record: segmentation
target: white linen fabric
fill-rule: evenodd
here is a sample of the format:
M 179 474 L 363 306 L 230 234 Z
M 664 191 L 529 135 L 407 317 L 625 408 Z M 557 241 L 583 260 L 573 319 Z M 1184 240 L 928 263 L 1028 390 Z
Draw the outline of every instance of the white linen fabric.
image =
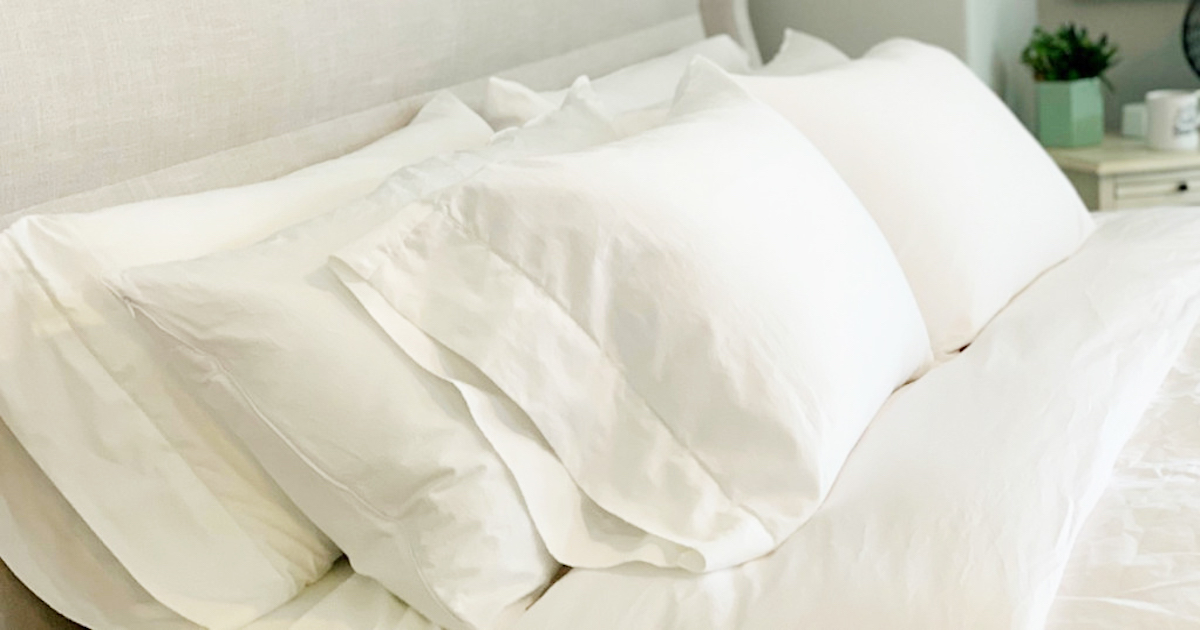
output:
M 1056 630 L 1086 628 L 1090 630 L 1184 630 L 1200 626 L 1200 524 L 1200 494 L 1196 491 L 1200 476 L 1200 411 L 1200 330 L 1196 331 L 1146 415 L 1137 433 L 1122 451 L 1109 486 L 1086 526 L 1072 554 L 1047 627 Z M 1200 219 L 1194 207 L 1100 213 L 1099 220 L 1116 221 L 1109 238 L 1136 239 L 1147 222 L 1165 222 L 1167 226 Z
M 740 77 L 739 82 L 752 94 L 771 105 L 812 140 L 845 179 L 881 227 L 901 263 L 921 307 L 936 353 L 943 358 L 969 344 L 982 327 L 1019 291 L 1041 273 L 1073 252 L 1094 226 L 1085 207 L 1066 177 L 1006 106 L 963 63 L 944 50 L 907 40 L 892 40 L 875 47 L 860 60 L 801 77 Z
M 825 40 L 803 32 L 788 28 L 785 31 L 781 48 L 771 61 L 755 72 L 755 74 L 777 76 L 797 76 L 831 68 L 852 61 L 845 53 Z
M 683 52 L 700 52 L 729 71 L 742 74 L 797 75 L 819 71 L 851 61 L 846 55 L 826 41 L 798 31 L 787 29 L 782 48 L 769 64 L 759 69 L 750 69 L 724 38 L 714 38 L 700 46 L 690 47 L 676 54 L 648 64 L 632 67 L 595 81 L 601 97 L 614 115 L 614 124 L 623 137 L 637 134 L 661 124 L 666 117 L 675 86 L 683 71 L 681 67 L 674 67 L 687 58 Z M 513 81 L 493 77 L 489 82 L 485 104 L 485 116 L 498 128 L 520 124 L 556 107 L 557 92 L 540 93 Z
M 280 605 L 325 571 L 340 552 L 293 506 L 248 454 L 172 376 L 164 372 L 152 343 L 133 321 L 123 303 L 108 292 L 99 279 L 104 273 L 133 265 L 189 257 L 257 240 L 279 229 L 371 191 L 391 170 L 448 150 L 483 145 L 491 135 L 490 127 L 458 100 L 444 94 L 431 101 L 407 127 L 347 157 L 317 165 L 272 182 L 114 208 L 89 214 L 27 217 L 0 236 L 0 417 L 82 520 L 108 550 L 153 597 L 192 622 L 212 628 L 237 627 Z M 53 549 L 29 550 L 31 554 L 56 555 Z
M 506 459 L 519 481 L 527 467 L 542 467 L 541 480 L 570 478 L 599 507 L 642 533 L 613 537 L 609 554 L 589 560 L 591 566 L 631 559 L 707 572 L 768 553 L 809 517 L 826 494 L 851 448 L 888 394 L 922 369 L 931 352 L 914 298 L 876 225 L 816 149 L 770 109 L 750 98 L 716 65 L 699 58 L 693 64 L 664 126 L 590 151 L 490 166 L 463 184 L 398 217 L 360 245 L 336 257 L 406 319 L 475 366 L 525 413 L 554 455 L 535 458 L 509 450 Z M 530 507 L 559 504 L 565 514 L 575 497 L 530 497 L 530 493 L 559 493 L 560 484 L 521 483 Z M 513 417 L 489 420 L 483 407 L 473 409 L 477 420 L 494 428 L 512 424 Z M 386 307 L 363 301 L 384 327 L 393 330 Z M 533 449 L 528 433 L 508 426 L 511 442 Z M 414 356 L 429 356 L 400 333 L 391 336 Z M 581 535 L 542 530 L 548 540 Z M 493 437 L 492 442 L 504 454 L 507 442 Z
M 745 73 L 750 71 L 750 62 L 746 51 L 727 35 L 720 35 L 685 47 L 670 54 L 632 65 L 592 81 L 592 86 L 601 100 L 615 115 L 669 102 L 679 81 L 693 58 L 701 56 L 730 71 Z M 483 117 L 497 129 L 521 125 L 562 105 L 567 90 L 537 92 L 517 82 L 494 77 L 489 80 L 483 108 Z
M 356 573 L 347 561 L 341 559 L 317 582 L 311 585 L 286 604 L 248 625 L 243 630 L 379 630 L 440 630 L 437 626 L 398 599 L 374 580 Z
M 470 418 L 470 412 L 453 386 L 423 370 L 388 340 L 325 266 L 329 255 L 425 195 L 457 182 L 492 161 L 577 149 L 612 140 L 616 136 L 607 117 L 588 103 L 585 82 L 562 108 L 521 129 L 505 133 L 483 151 L 437 158 L 401 171 L 370 196 L 248 248 L 191 261 L 131 270 L 111 281 L 158 337 L 196 394 L 210 403 L 302 510 L 345 551 L 358 571 L 374 578 L 431 619 L 449 628 L 493 628 L 505 611 L 544 586 L 559 568 L 540 540 L 511 475 Z
M 9 569 L 33 592 L 60 614 L 93 630 L 199 630 L 199 626 L 187 621 L 157 601 L 140 586 L 79 517 L 15 439 L 4 424 L 0 422 L 0 553 Z M 24 628 L 12 610 L 5 610 L 0 618 L 12 628 Z
M 1138 212 L 1101 226 L 1077 254 L 1036 281 L 1003 310 L 967 350 L 896 393 L 879 414 L 848 461 L 835 488 L 816 515 L 771 556 L 722 572 L 700 576 L 637 567 L 610 571 L 575 570 L 550 590 L 517 625 L 518 630 L 570 627 L 579 630 L 607 629 L 768 630 L 806 625 L 816 628 L 885 628 L 901 630 L 1031 630 L 1043 627 L 1077 536 L 1107 484 L 1119 454 L 1195 328 L 1200 312 L 1200 215 L 1193 211 L 1169 216 Z M 1111 588 L 1110 613 L 1133 595 Z M 1160 600 L 1156 623 L 1137 628 L 1172 627 Z M 1171 549 L 1194 549 L 1187 538 L 1172 541 Z M 1172 590 L 1173 584 L 1140 583 Z

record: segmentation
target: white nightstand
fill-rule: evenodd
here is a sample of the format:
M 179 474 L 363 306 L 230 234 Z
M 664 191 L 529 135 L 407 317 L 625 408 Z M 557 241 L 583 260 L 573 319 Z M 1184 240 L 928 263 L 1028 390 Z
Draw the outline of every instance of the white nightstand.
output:
M 1200 205 L 1200 151 L 1157 151 L 1147 148 L 1142 140 L 1108 135 L 1100 145 L 1090 147 L 1048 149 L 1049 153 L 1071 181 L 1089 208 L 1096 210 L 1126 209 L 1159 205 Z

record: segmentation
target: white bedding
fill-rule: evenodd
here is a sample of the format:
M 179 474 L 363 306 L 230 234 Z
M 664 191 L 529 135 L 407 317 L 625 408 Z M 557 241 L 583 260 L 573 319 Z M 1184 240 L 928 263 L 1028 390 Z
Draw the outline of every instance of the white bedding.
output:
M 247 626 L 242 630 L 441 630 L 433 624 L 399 600 L 377 582 L 355 572 L 345 559 L 339 562 L 319 581 L 309 586 L 291 601 Z
M 1143 419 L 1138 431 L 1122 451 L 1112 478 L 1073 551 L 1047 627 L 1053 630 L 1124 630 L 1135 629 L 1178 630 L 1200 628 L 1200 333 L 1195 333 Z
M 529 434 L 503 412 L 491 414 L 472 404 L 474 420 L 512 469 L 528 505 L 549 507 L 534 520 L 546 541 L 583 537 L 586 541 L 549 550 L 569 566 L 603 568 L 636 561 L 703 572 L 736 565 L 772 550 L 813 513 L 862 431 L 893 390 L 922 371 L 932 354 L 915 299 L 882 233 L 829 163 L 782 118 L 748 96 L 728 75 L 706 60 L 694 61 L 665 123 L 654 130 L 588 151 L 490 166 L 464 184 L 429 199 L 333 257 L 370 285 L 388 303 L 362 302 L 399 346 L 440 377 L 475 384 L 487 379 L 518 407 L 544 441 L 541 467 L 509 445 Z M 151 302 L 163 288 L 129 274 L 118 290 L 152 321 L 163 322 L 165 308 Z M 455 354 L 418 358 L 429 344 L 389 325 L 396 312 Z M 598 520 L 582 509 L 584 495 L 607 514 Z M 546 481 L 566 476 L 575 482 L 566 493 Z M 610 531 L 614 518 L 637 529 Z
M 1200 304 L 1200 212 L 1168 209 L 1127 213 L 1103 225 L 1076 256 L 1047 273 L 1013 301 L 962 356 L 939 367 L 895 395 L 860 442 L 821 511 L 772 555 L 732 569 L 700 576 L 634 566 L 609 571 L 574 571 L 549 591 L 518 624 L 517 628 L 728 630 L 758 628 L 950 629 L 1023 628 L 1055 628 L 1194 628 L 1200 603 L 1196 477 L 1200 474 L 1200 433 L 1196 420 L 1200 342 L 1193 343 L 1149 414 L 1145 414 L 1195 327 Z M 1144 414 L 1147 418 L 1136 439 L 1129 441 Z M 1064 571 L 1068 577 L 1051 616 Z M 1101 509 L 1087 521 L 1102 493 Z
M 1046 627 L 1053 630 L 1173 630 L 1200 626 L 1200 464 L 1200 334 L 1188 333 L 1194 304 L 1159 332 L 1191 334 L 1190 340 L 1116 461 L 1115 471 L 1074 547 Z M 815 572 L 805 570 L 804 528 L 778 554 L 741 567 L 700 577 L 646 568 L 600 571 L 576 570 L 551 589 L 514 630 L 570 627 L 574 630 L 685 628 L 689 630 L 727 630 L 735 628 L 895 628 L 900 624 L 809 623 L 799 608 L 812 608 L 819 595 L 806 596 Z M 1200 231 L 1200 211 L 1140 210 L 1110 215 L 1084 252 L 1089 259 L 1075 270 L 1067 286 L 1062 269 L 1052 271 L 1014 304 L 1017 308 L 1054 298 L 1049 288 L 1057 286 L 1084 311 L 1113 313 L 1112 308 L 1095 310 L 1083 304 L 1103 304 L 1117 282 L 1167 278 L 1172 271 L 1192 270 L 1179 277 L 1193 283 L 1199 254 L 1188 252 L 1177 260 L 1179 240 L 1195 239 Z M 372 580 L 354 575 L 344 562 L 286 606 L 249 626 L 247 630 L 318 630 L 436 630 Z M 1088 344 L 1073 372 L 1127 364 L 1127 358 L 1096 350 L 1106 347 L 1123 354 L 1116 345 Z M 929 586 L 931 576 L 898 572 L 903 567 L 878 563 L 864 554 L 857 566 L 864 571 L 904 577 L 891 585 Z M 1124 326 L 1119 320 L 1107 320 L 1111 326 L 1089 326 L 1080 331 L 1093 342 L 1109 338 Z M 991 337 L 1021 334 L 1020 321 L 1007 318 L 985 333 Z M 976 348 L 961 360 L 1008 363 L 1012 360 Z M 1132 408 L 1090 428 L 1128 428 Z M 1016 553 L 1008 572 L 1014 576 L 1033 569 L 1031 557 Z M 1107 476 L 1101 466 L 1088 475 L 1085 484 L 1093 489 Z M 1139 310 L 1141 315 L 1162 314 L 1162 303 Z M 1053 593 L 1053 583 L 1039 585 L 1038 592 Z M 1077 512 L 1066 519 L 1076 525 L 1085 515 Z M 1119 447 L 1119 435 L 1113 435 L 1107 449 Z M 943 590 L 942 602 L 949 608 L 951 593 Z M 986 627 L 973 623 L 965 626 L 933 625 L 927 627 Z M 1010 627 L 1039 627 L 1035 621 Z M 835 487 L 834 502 L 845 495 Z M 1025 380 L 1035 384 L 1037 371 Z M 1040 572 L 1054 574 L 1053 565 Z
M 603 570 L 575 570 L 516 623 L 515 630 L 625 628 L 708 630 L 738 628 L 1037 629 L 1092 630 L 1197 628 L 1200 624 L 1200 252 L 1200 210 L 1162 209 L 1109 214 L 1082 250 L 1022 291 L 963 353 L 893 395 L 857 445 L 824 506 L 775 552 L 741 566 L 701 575 L 634 564 Z M 379 585 L 342 562 L 281 607 L 242 627 L 246 630 L 434 630 L 435 626 Z M 0 479 L 11 486 L 0 505 L 0 536 L 18 541 L 18 525 L 35 532 L 39 514 L 75 513 L 59 494 L 21 503 L 41 490 L 14 474 Z M 160 616 L 163 627 L 194 627 L 156 604 L 139 588 L 95 596 L 103 601 L 129 600 L 130 618 Z M 30 583 L 59 602 L 80 598 L 46 569 Z M 39 537 L 67 549 L 103 545 L 93 535 L 66 541 L 58 531 Z M 0 452 L 0 470 L 37 465 L 10 452 Z M 74 617 L 103 618 L 105 614 L 72 611 Z M 116 558 L 96 557 L 95 572 Z M 5 426 L 0 426 L 9 446 L 17 444 Z M 22 388 L 34 405 L 38 391 Z
M 551 589 L 514 630 L 680 628 L 691 630 L 810 627 L 819 628 L 1042 628 L 1039 606 L 1052 605 L 1045 627 L 1056 630 L 1171 630 L 1200 626 L 1200 336 L 1194 332 L 1200 271 L 1200 211 L 1163 209 L 1109 214 L 1079 255 L 1044 276 L 1019 297 L 963 356 L 930 372 L 931 383 L 962 370 L 1003 377 L 1025 389 L 996 390 L 990 403 L 996 410 L 1033 409 L 1037 414 L 1002 417 L 983 404 L 979 416 L 947 413 L 941 433 L 914 424 L 937 420 L 898 413 L 901 395 L 891 402 L 854 455 L 817 522 L 800 530 L 777 554 L 734 569 L 701 576 L 644 568 L 573 572 Z M 344 562 L 287 605 L 248 626 L 248 630 L 432 630 L 436 628 L 371 580 L 354 574 Z M 1007 521 L 990 517 L 962 530 L 972 516 L 1020 503 L 1007 495 L 1069 469 L 1079 474 L 1059 481 Z M 965 619 L 962 576 L 989 584 L 988 618 Z M 853 501 L 880 479 L 891 484 L 893 519 Z M 882 612 L 892 596 L 902 596 L 909 625 L 865 618 Z M 988 500 L 988 493 L 971 489 L 1008 479 L 990 501 L 953 501 L 967 496 Z M 882 447 L 902 456 L 870 464 L 863 452 Z M 1027 464 L 990 477 L 1000 459 L 1016 457 Z M 923 549 L 932 550 L 938 572 L 913 560 Z M 973 436 L 989 445 L 987 451 L 955 448 Z M 946 435 L 944 442 L 914 443 L 906 435 Z M 1033 514 L 1041 528 L 1006 527 Z M 976 466 L 968 476 L 962 464 L 987 455 L 989 466 Z M 1072 400 L 1064 417 L 1047 411 Z M 927 509 L 918 515 L 900 508 L 919 504 Z M 955 556 L 944 551 L 955 546 L 970 553 Z M 958 541 L 943 532 L 966 532 Z M 1089 506 L 1104 491 L 1090 517 Z M 849 528 L 849 517 L 865 517 Z
M 1194 334 L 1119 457 L 1113 475 L 1073 549 L 1046 628 L 1050 630 L 1180 630 L 1200 625 L 1200 421 L 1200 334 Z M 798 582 L 805 560 L 792 543 L 772 557 L 731 570 L 699 577 L 648 569 L 592 572 L 577 570 L 558 583 L 520 622 L 514 630 L 534 630 L 569 627 L 574 630 L 686 628 L 692 630 L 813 627 L 821 630 L 849 628 L 860 630 L 860 625 L 805 625 L 802 617 L 770 619 L 770 614 L 787 615 L 789 598 L 805 598 Z M 370 579 L 354 575 L 345 562 L 287 606 L 249 626 L 247 630 L 324 630 L 336 619 L 338 630 L 436 630 Z M 1090 270 L 1107 276 L 1118 262 L 1117 250 L 1128 250 L 1149 238 L 1158 243 L 1195 237 L 1200 227 L 1200 211 L 1140 210 L 1106 215 L 1096 237 L 1105 243 L 1092 259 Z M 1171 258 L 1170 245 L 1157 252 L 1143 250 L 1147 270 Z M 1076 287 L 1098 291 L 1105 278 L 1097 276 Z M 1174 236 L 1167 233 L 1174 227 L 1187 227 Z M 1147 229 L 1167 217 L 1161 229 Z

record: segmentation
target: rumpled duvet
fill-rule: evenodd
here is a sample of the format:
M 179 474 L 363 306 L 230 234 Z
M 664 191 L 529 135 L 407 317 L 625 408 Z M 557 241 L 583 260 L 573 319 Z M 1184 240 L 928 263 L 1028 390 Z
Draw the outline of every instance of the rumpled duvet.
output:
M 1198 362 L 1200 343 L 1191 343 L 1200 313 L 1200 211 L 1163 209 L 1127 212 L 1104 223 L 1079 252 L 1035 281 L 995 318 L 967 350 L 893 395 L 857 445 L 823 507 L 773 554 L 731 569 L 699 576 L 638 566 L 601 571 L 576 570 L 555 586 L 517 623 L 517 629 L 748 629 L 887 630 L 1194 627 L 1198 589 L 1194 560 L 1164 559 L 1163 554 L 1197 555 L 1196 534 L 1197 459 L 1124 449 L 1139 428 L 1152 431 L 1195 431 L 1200 421 Z M 1159 450 L 1172 449 L 1172 441 L 1138 436 Z M 1177 461 L 1182 470 L 1154 470 L 1154 461 Z M 1142 542 L 1163 546 L 1160 550 L 1138 548 Z M 1106 506 L 1089 521 L 1102 496 Z M 1121 502 L 1147 503 L 1144 510 Z

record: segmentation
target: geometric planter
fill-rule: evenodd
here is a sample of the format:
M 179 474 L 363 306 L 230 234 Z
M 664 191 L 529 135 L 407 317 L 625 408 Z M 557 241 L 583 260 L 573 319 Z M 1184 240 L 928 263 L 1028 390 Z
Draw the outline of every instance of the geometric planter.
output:
M 1038 137 L 1044 147 L 1074 147 L 1100 144 L 1104 134 L 1104 107 L 1100 78 L 1091 78 L 1069 81 L 1045 81 L 1037 83 L 1038 117 Z

